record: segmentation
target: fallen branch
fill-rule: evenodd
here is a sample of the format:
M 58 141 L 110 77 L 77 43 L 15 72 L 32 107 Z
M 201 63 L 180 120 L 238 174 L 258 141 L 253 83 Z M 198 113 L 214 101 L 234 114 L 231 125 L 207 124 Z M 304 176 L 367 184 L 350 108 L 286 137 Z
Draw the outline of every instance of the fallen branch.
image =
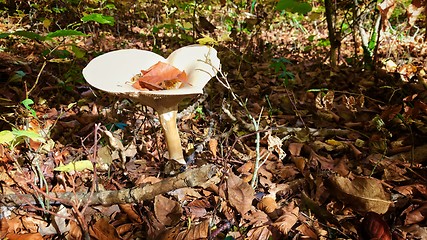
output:
M 309 128 L 289 127 L 283 127 L 273 128 L 273 132 L 282 134 L 286 136 L 297 133 L 303 131 L 307 131 L 307 134 L 309 134 L 314 137 L 321 137 L 342 136 L 346 136 L 353 131 L 346 129 L 323 129 Z
M 106 191 L 90 193 L 83 192 L 77 193 L 68 192 L 62 193 L 50 193 L 45 198 L 50 200 L 52 204 L 62 204 L 70 206 L 74 201 L 74 203 L 94 205 L 108 205 L 130 203 L 137 203 L 146 200 L 152 199 L 156 196 L 179 188 L 190 187 L 203 186 L 217 174 L 217 167 L 211 164 L 207 164 L 197 168 L 188 170 L 173 177 L 167 178 L 159 182 L 139 187 L 135 187 L 130 189 L 124 189 L 113 191 Z M 33 195 L 29 194 L 12 194 L 0 196 L 0 202 L 5 206 L 18 206 L 38 203 Z

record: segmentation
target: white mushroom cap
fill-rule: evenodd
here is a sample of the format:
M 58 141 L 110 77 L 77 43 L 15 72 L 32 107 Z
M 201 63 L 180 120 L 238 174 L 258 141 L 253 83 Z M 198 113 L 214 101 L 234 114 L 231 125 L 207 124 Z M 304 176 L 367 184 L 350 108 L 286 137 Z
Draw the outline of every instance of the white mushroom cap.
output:
M 159 55 L 149 51 L 134 49 L 129 49 L 113 51 L 99 56 L 93 59 L 83 70 L 83 74 L 87 82 L 94 87 L 104 91 L 128 96 L 137 100 L 141 103 L 156 108 L 177 104 L 184 98 L 189 96 L 203 93 L 203 88 L 211 78 L 215 76 L 220 66 L 220 61 L 217 56 L 217 52 L 214 48 L 203 45 L 190 45 L 179 49 L 171 53 L 169 57 L 166 59 Z M 160 61 L 168 63 L 182 71 L 185 71 L 188 77 L 188 84 L 184 84 L 182 88 L 176 89 L 152 91 L 148 90 L 139 90 L 133 87 L 131 81 L 132 77 L 149 68 Z

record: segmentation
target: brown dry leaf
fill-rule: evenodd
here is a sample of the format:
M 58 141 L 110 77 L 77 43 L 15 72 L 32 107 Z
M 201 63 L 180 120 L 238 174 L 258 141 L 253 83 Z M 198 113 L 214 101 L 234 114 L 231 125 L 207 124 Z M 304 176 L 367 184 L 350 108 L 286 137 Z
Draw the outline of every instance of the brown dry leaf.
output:
M 238 172 L 243 174 L 250 173 L 252 170 L 254 165 L 252 161 L 249 161 L 245 163 L 237 169 Z
M 204 239 L 208 239 L 209 225 L 210 220 L 206 220 L 196 225 L 193 224 L 189 229 L 178 234 L 179 235 L 175 238 L 178 240 L 182 239 L 183 240 L 191 240 Z
M 333 107 L 334 97 L 334 91 L 328 91 L 325 95 L 323 92 L 319 92 L 317 96 L 316 95 L 316 100 L 315 105 L 317 109 L 327 111 L 331 111 Z
M 259 227 L 255 227 L 248 231 L 247 236 L 245 239 L 250 240 L 269 240 L 272 235 L 272 233 L 268 226 L 263 226 Z
M 315 231 L 311 228 L 305 223 L 302 224 L 295 229 L 300 232 L 303 236 L 309 237 L 309 239 L 318 239 L 318 236 Z
M 180 87 L 182 83 L 188 83 L 188 78 L 185 71 L 181 71 L 175 67 L 167 63 L 161 62 L 159 62 L 152 66 L 147 70 L 141 70 L 142 76 L 138 78 L 136 82 L 132 86 L 137 89 L 144 90 L 146 89 L 151 90 L 155 90 L 176 89 Z
M 425 240 L 427 235 L 427 227 L 421 227 L 421 226 L 417 224 L 413 224 L 415 225 L 407 226 L 400 227 L 400 229 L 407 232 L 411 234 L 412 238 L 406 238 L 409 239 L 420 239 Z
M 186 212 L 186 216 L 190 217 L 192 219 L 204 217 L 207 213 L 206 209 L 204 208 L 188 206 L 184 208 Z
M 302 148 L 305 145 L 302 143 L 290 143 L 288 147 L 288 149 L 291 155 L 294 156 L 300 156 L 300 155 Z
M 251 211 L 250 214 L 243 216 L 244 220 L 248 221 L 243 225 L 246 227 L 258 227 L 271 224 L 271 221 L 267 214 L 265 212 L 258 210 L 254 210 L 256 211 Z
M 286 154 L 282 148 L 283 142 L 280 138 L 276 136 L 272 136 L 271 134 L 268 134 L 267 143 L 268 141 L 268 150 L 271 152 L 275 151 L 278 155 L 279 156 L 279 160 L 283 160 L 286 156 Z
M 0 219 L 0 239 L 3 239 L 6 235 L 8 233 L 9 227 L 7 220 L 4 216 L 3 218 Z
M 132 204 L 119 204 L 120 210 L 127 215 L 127 216 L 132 222 L 141 223 L 142 221 L 141 217 L 140 216 L 135 210 Z
M 202 197 L 199 192 L 197 192 L 194 188 L 190 188 L 186 187 L 188 188 L 180 188 L 170 192 L 169 194 L 172 196 L 174 196 L 179 202 L 188 201 L 189 201 L 195 198 L 200 198 Z
M 156 218 L 162 223 L 166 226 L 170 226 L 175 224 L 180 220 L 183 211 L 179 203 L 173 200 L 167 198 L 161 195 L 159 195 L 155 197 L 154 206 L 154 210 Z
M 253 202 L 255 192 L 254 191 L 249 184 L 241 179 L 232 172 L 230 172 L 227 181 L 227 188 L 228 198 L 230 205 L 234 207 L 242 216 L 246 214 L 252 207 L 252 200 Z
M 221 203 L 221 208 L 220 206 L 221 212 L 222 213 L 223 213 L 228 221 L 231 221 L 235 219 L 236 215 L 236 213 L 234 209 L 227 204 L 228 203 L 224 201 L 222 202 Z
M 260 210 L 264 211 L 265 213 L 269 214 L 273 212 L 277 209 L 278 206 L 276 200 L 272 197 L 267 195 L 266 197 L 265 195 L 257 205 L 257 208 Z
M 6 239 L 11 240 L 43 240 L 43 238 L 40 233 L 35 233 L 19 234 L 11 233 L 6 235 Z
M 89 232 L 90 232 L 90 236 L 96 239 L 101 240 L 108 240 L 121 239 L 121 238 L 118 234 L 115 228 L 110 224 L 109 223 L 107 218 L 100 218 L 94 225 L 90 227 Z
M 217 157 L 217 153 L 218 141 L 217 139 L 211 138 L 208 143 L 209 147 L 209 149 L 212 153 L 214 159 L 215 158 Z
M 394 188 L 394 190 L 405 196 L 415 198 L 419 196 L 426 198 L 427 196 L 427 186 L 423 184 L 416 184 L 418 183 L 410 185 L 404 186 L 398 186 Z
M 278 218 L 273 224 L 273 226 L 277 228 L 279 231 L 285 235 L 289 234 L 288 233 L 297 222 L 298 221 L 299 207 L 295 206 L 294 202 L 291 202 L 290 204 L 282 209 L 283 211 L 283 215 Z
M 71 221 L 69 222 L 70 224 L 70 229 L 69 233 L 70 239 L 82 239 L 82 232 L 80 226 L 78 226 L 78 225 L 75 221 Z
M 133 223 L 125 223 L 127 224 L 122 224 L 118 226 L 117 226 L 116 230 L 117 232 L 120 236 L 124 236 L 127 233 L 131 233 L 131 231 L 135 228 L 135 224 Z
M 391 16 L 393 12 L 396 5 L 396 1 L 394 0 L 386 0 L 381 3 L 378 3 L 377 6 L 379 11 L 381 15 L 381 19 L 383 28 L 384 31 L 387 28 L 388 24 L 385 24 Z
M 313 214 L 323 223 L 324 223 L 328 222 L 337 226 L 339 226 L 339 222 L 335 217 L 334 215 L 329 212 L 326 208 L 320 205 L 305 194 L 305 192 L 302 192 L 301 196 L 301 200 L 304 205 L 308 210 L 309 208 Z
M 161 232 L 157 231 L 156 233 L 151 235 L 150 234 L 147 236 L 151 236 L 151 239 L 168 240 L 176 240 L 179 234 L 183 234 L 180 231 L 183 226 L 184 223 L 181 223 L 176 226 L 172 228 L 170 228 Z M 157 235 L 157 237 L 153 237 L 156 235 Z
M 388 225 L 382 218 L 379 214 L 372 212 L 368 212 L 365 216 L 362 222 L 361 227 L 361 231 L 362 237 L 363 235 L 365 239 L 373 239 L 390 240 L 392 239 L 392 235 L 390 231 L 390 229 Z
M 419 223 L 425 220 L 427 215 L 427 203 L 424 203 L 419 207 L 412 211 L 408 213 L 405 219 L 404 224 L 405 225 L 409 225 L 417 223 Z
M 423 11 L 424 9 L 424 12 L 427 4 L 427 1 L 425 0 L 413 0 L 409 6 L 408 5 L 407 12 L 408 22 L 410 26 L 413 26 L 418 17 Z
M 380 180 L 374 178 L 362 177 L 356 177 L 355 179 L 351 180 L 347 178 L 339 176 L 330 176 L 327 181 L 332 188 L 331 193 L 335 195 L 339 199 L 343 202 L 347 204 L 352 206 L 354 210 L 361 212 L 375 212 L 379 214 L 382 214 L 388 211 L 391 203 L 390 199 L 390 195 L 384 191 L 383 187 Z

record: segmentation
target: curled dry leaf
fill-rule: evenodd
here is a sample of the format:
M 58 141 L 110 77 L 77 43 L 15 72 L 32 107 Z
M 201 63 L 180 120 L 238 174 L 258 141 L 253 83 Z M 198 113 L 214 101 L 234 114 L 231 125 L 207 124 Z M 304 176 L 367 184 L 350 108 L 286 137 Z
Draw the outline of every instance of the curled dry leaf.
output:
M 6 239 L 15 240 L 43 240 L 43 238 L 41 234 L 39 233 L 32 233 L 20 234 L 10 233 L 6 235 Z
M 374 178 L 362 177 L 357 177 L 351 181 L 349 178 L 338 176 L 331 176 L 327 182 L 333 190 L 331 193 L 335 195 L 339 199 L 343 202 L 351 206 L 355 210 L 359 212 L 375 212 L 379 214 L 382 214 L 388 211 L 391 203 L 390 199 L 390 195 L 384 191 L 383 187 L 380 180 Z
M 255 192 L 247 182 L 245 182 L 233 173 L 231 172 L 228 177 L 227 184 L 227 190 L 229 203 L 242 215 L 245 215 L 251 208 L 254 197 Z
M 414 210 L 408 213 L 407 214 L 406 219 L 405 217 L 404 225 L 409 225 L 422 222 L 426 219 L 427 213 L 427 203 L 425 203 L 423 204 Z
M 159 195 L 155 197 L 154 206 L 155 215 L 158 220 L 166 226 L 170 226 L 173 225 L 179 221 L 183 212 L 181 207 L 178 202 L 175 201 L 167 198 L 161 195 Z
M 361 234 L 364 238 L 365 239 L 373 239 L 390 240 L 392 239 L 392 235 L 390 231 L 390 229 L 388 225 L 383 219 L 380 215 L 374 212 L 368 212 L 365 216 L 362 222 L 361 227 Z
M 247 236 L 248 237 L 244 239 L 253 240 L 265 239 L 269 239 L 272 237 L 272 233 L 268 226 L 263 226 L 259 227 L 253 228 L 252 229 L 248 231 Z
M 90 227 L 89 232 L 90 232 L 90 236 L 96 239 L 101 240 L 106 240 L 110 239 L 114 240 L 117 239 L 121 239 L 116 230 L 108 221 L 106 218 L 100 218 L 94 225 Z
M 263 211 L 268 214 L 269 214 L 275 211 L 277 208 L 278 207 L 276 201 L 273 197 L 270 196 L 266 196 L 261 199 L 261 200 L 257 205 L 258 209 L 259 209 Z
M 283 209 L 283 215 L 278 218 L 273 224 L 273 226 L 277 228 L 280 232 L 286 235 L 288 234 L 288 233 L 297 222 L 298 221 L 299 207 L 295 206 L 294 202 L 291 202 L 290 204 Z
M 194 239 L 208 239 L 209 233 L 209 227 L 210 221 L 208 220 L 206 220 L 198 224 L 194 224 L 188 229 L 179 233 L 175 239 L 177 240 Z
M 146 90 L 144 89 L 153 90 L 178 89 L 184 83 L 188 83 L 188 78 L 186 73 L 167 63 L 166 63 L 160 61 L 146 70 L 142 70 L 140 75 L 135 76 L 133 80 L 136 78 L 136 82 L 134 82 L 132 86 L 140 90 Z

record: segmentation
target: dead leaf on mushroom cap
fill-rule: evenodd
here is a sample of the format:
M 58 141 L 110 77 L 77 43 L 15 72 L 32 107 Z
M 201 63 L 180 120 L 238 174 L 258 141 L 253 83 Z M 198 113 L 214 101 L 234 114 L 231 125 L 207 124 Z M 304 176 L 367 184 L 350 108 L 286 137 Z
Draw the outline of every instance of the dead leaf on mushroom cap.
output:
M 382 214 L 388 211 L 391 203 L 390 199 L 390 195 L 384 191 L 383 187 L 380 180 L 374 178 L 364 177 L 357 177 L 351 181 L 349 178 L 338 176 L 330 176 L 327 182 L 333 189 L 332 194 L 336 195 L 336 197 L 345 203 L 352 206 L 356 211 L 361 212 L 375 212 L 379 214 Z
M 136 82 L 131 85 L 140 90 L 156 90 L 175 89 L 180 88 L 182 84 L 188 83 L 188 78 L 186 73 L 171 65 L 170 64 L 159 61 L 148 69 L 146 70 L 141 70 L 141 75 L 137 77 Z
M 109 52 L 92 59 L 89 63 L 83 70 L 83 74 L 87 82 L 94 87 L 107 92 L 119 94 L 130 95 L 137 97 L 141 95 L 156 97 L 175 96 L 189 96 L 203 93 L 203 88 L 210 79 L 215 76 L 220 67 L 220 61 L 214 48 L 207 46 L 194 44 L 177 49 L 166 58 L 150 51 L 135 49 L 125 49 Z M 159 91 L 141 90 L 132 86 L 131 79 L 143 69 L 148 69 L 159 62 L 166 63 L 182 71 L 184 71 L 188 78 L 187 83 L 177 89 L 167 89 Z

